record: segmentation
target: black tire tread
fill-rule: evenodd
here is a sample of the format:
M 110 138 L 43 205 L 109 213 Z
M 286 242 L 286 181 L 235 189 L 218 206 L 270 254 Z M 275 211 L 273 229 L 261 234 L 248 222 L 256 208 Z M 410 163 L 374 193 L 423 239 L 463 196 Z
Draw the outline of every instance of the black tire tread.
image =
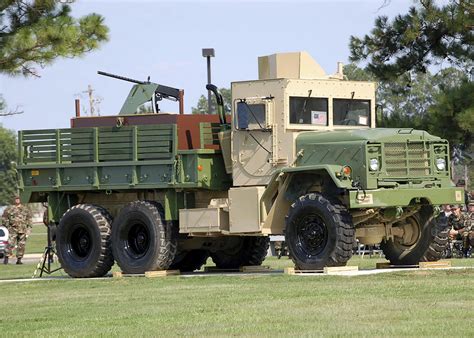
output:
M 347 261 L 352 257 L 352 253 L 355 236 L 355 230 L 352 224 L 352 217 L 346 208 L 339 200 L 326 198 L 326 197 L 319 193 L 310 193 L 301 196 L 290 206 L 290 210 L 286 218 L 286 223 L 288 228 L 289 222 L 300 207 L 302 207 L 308 200 L 317 201 L 323 208 L 327 210 L 333 219 L 334 223 L 339 225 L 337 229 L 337 240 L 335 249 L 329 257 L 325 265 L 326 266 L 342 266 L 346 265 Z M 290 252 L 290 256 L 297 268 L 303 269 L 305 268 L 299 265 L 297 260 Z
M 78 204 L 68 209 L 63 215 L 63 217 L 75 209 L 81 209 L 92 215 L 97 225 L 101 235 L 100 255 L 95 267 L 89 274 L 83 274 L 76 271 L 63 264 L 61 256 L 58 257 L 59 261 L 66 273 L 72 277 L 80 278 L 95 277 L 102 277 L 110 270 L 114 263 L 114 260 L 112 252 L 111 239 L 111 230 L 112 218 L 106 209 L 96 205 L 90 204 Z
M 436 233 L 434 235 L 433 239 L 424 255 L 423 256 L 420 261 L 437 261 L 442 258 L 448 244 L 449 236 L 449 230 L 447 226 L 437 225 L 435 229 Z
M 232 255 L 229 255 L 225 253 L 217 252 L 211 252 L 210 255 L 217 268 L 222 269 L 235 269 L 244 266 L 257 266 L 262 264 L 267 255 L 270 242 L 269 237 L 265 236 L 242 236 L 243 243 L 241 249 L 236 253 Z
M 172 224 L 165 221 L 164 210 L 160 203 L 154 201 L 142 200 L 138 200 L 129 203 L 124 208 L 129 207 L 144 210 L 152 216 L 158 222 L 156 222 L 160 240 L 159 247 L 159 251 L 152 265 L 146 269 L 152 271 L 157 270 L 166 270 L 171 266 L 177 251 L 177 229 Z M 135 271 L 128 271 L 126 267 L 120 266 L 120 262 L 117 262 L 124 273 L 138 273 Z
M 242 262 L 242 266 L 258 266 L 262 264 L 266 257 L 268 252 L 270 242 L 269 241 L 269 237 L 254 237 L 254 243 L 250 247 L 248 251 L 248 255 L 247 259 Z
M 155 201 L 148 201 L 139 200 L 132 202 L 137 205 L 141 205 L 146 208 L 150 210 L 156 218 L 160 220 L 160 225 L 159 229 L 160 235 L 160 249 L 159 254 L 156 261 L 156 269 L 161 270 L 165 270 L 169 268 L 173 261 L 177 251 L 177 233 L 173 232 L 174 228 L 171 224 L 167 224 L 165 220 L 164 210 L 161 204 Z
M 174 270 L 176 269 L 182 272 L 190 272 L 201 269 L 202 266 L 206 263 L 210 253 L 206 250 L 197 249 L 199 250 L 191 250 L 186 252 L 184 257 L 181 260 L 170 265 L 169 269 Z
M 433 211 L 431 206 L 426 205 L 422 207 L 420 211 L 414 216 L 422 228 L 422 233 L 418 242 L 421 247 L 427 247 L 423 250 L 416 248 L 417 252 L 411 249 L 410 254 L 400 258 L 400 252 L 394 249 L 393 246 L 392 240 L 383 242 L 381 243 L 381 247 L 387 260 L 388 260 L 393 264 L 404 264 L 408 265 L 413 264 L 417 264 L 420 262 L 433 261 L 437 261 L 442 258 L 445 252 L 448 241 L 449 231 L 447 224 L 446 219 L 438 219 L 433 216 Z

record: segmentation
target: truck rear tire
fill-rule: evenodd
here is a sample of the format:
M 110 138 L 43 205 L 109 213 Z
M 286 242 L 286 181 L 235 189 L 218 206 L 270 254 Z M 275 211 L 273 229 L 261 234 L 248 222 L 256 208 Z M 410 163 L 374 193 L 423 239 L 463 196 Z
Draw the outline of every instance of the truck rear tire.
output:
M 111 245 L 111 228 L 112 218 L 106 210 L 100 207 L 89 204 L 79 204 L 67 210 L 62 217 L 57 228 L 56 244 L 56 248 L 59 261 L 62 267 L 69 276 L 79 278 L 104 276 L 111 268 L 114 262 Z
M 433 211 L 431 206 L 423 206 L 421 210 L 413 216 L 409 217 L 403 226 L 411 228 L 409 230 L 412 235 L 413 239 L 409 240 L 398 237 L 382 242 L 381 247 L 386 257 L 393 265 L 415 265 L 423 261 L 436 261 L 442 258 L 448 241 L 448 232 L 447 221 L 445 217 L 441 217 L 437 219 L 433 216 Z
M 322 195 L 318 193 L 311 193 L 302 196 L 292 204 L 286 219 L 286 241 L 290 255 L 296 267 L 302 270 L 320 270 L 327 266 L 340 266 L 345 265 L 352 255 L 355 231 L 352 225 L 351 217 L 346 208 L 342 205 L 336 202 L 332 203 Z
M 262 236 L 241 236 L 243 237 L 238 237 L 239 240 L 222 250 L 211 252 L 210 255 L 217 268 L 222 269 L 236 269 L 242 266 L 257 266 L 262 264 L 268 252 L 269 244 L 269 238 Z M 231 242 L 238 238 L 228 238 Z
M 209 256 L 209 252 L 206 250 L 192 250 L 179 253 L 175 257 L 175 259 L 169 269 L 172 270 L 176 269 L 182 272 L 190 272 L 201 269 L 201 268 L 206 262 Z
M 147 271 L 164 270 L 168 269 L 175 257 L 177 245 L 177 230 L 171 222 L 166 222 L 164 218 L 164 212 L 162 207 L 159 203 L 148 201 L 134 201 L 123 207 L 114 221 L 112 228 L 112 246 L 115 259 L 117 263 L 124 273 L 135 274 L 143 273 Z

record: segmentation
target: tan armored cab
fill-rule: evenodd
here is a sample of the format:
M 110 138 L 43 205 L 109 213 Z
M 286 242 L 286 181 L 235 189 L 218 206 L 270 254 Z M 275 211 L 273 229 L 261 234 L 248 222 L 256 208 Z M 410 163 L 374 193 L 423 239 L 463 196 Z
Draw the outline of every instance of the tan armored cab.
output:
M 342 71 L 342 64 L 338 63 L 337 73 L 328 76 L 318 63 L 306 52 L 282 53 L 259 57 L 259 81 L 232 82 L 233 117 L 237 120 L 234 126 L 232 144 L 233 181 L 235 186 L 266 185 L 276 169 L 289 166 L 296 160 L 295 138 L 301 131 L 324 131 L 338 129 L 375 128 L 375 82 L 345 81 Z M 245 119 L 250 121 L 247 126 Z

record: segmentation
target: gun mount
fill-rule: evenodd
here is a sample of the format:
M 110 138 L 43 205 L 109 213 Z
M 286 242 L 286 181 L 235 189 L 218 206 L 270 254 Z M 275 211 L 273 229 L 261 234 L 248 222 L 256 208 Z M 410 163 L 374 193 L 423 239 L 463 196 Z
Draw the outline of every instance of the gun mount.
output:
M 138 84 L 143 84 L 150 83 L 149 79 L 149 77 L 147 81 L 142 81 L 126 77 L 114 74 L 101 71 L 96 72 L 100 75 L 101 75 L 117 79 L 121 80 Z
M 184 114 L 184 90 L 171 87 L 152 82 L 151 83 L 148 76 L 147 81 L 142 81 L 122 76 L 100 71 L 97 74 L 133 83 L 135 84 L 130 91 L 118 115 L 125 115 L 136 114 L 139 107 L 145 103 L 150 102 L 152 103 L 153 113 L 159 113 L 159 102 L 165 99 L 177 102 L 179 102 L 179 113 Z

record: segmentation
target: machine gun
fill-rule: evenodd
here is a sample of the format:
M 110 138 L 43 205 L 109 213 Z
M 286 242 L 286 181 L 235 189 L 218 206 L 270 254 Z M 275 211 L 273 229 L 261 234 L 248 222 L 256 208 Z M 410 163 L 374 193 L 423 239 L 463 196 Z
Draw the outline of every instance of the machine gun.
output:
M 162 85 L 156 83 L 150 82 L 150 78 L 148 77 L 147 81 L 142 81 L 105 72 L 99 70 L 97 74 L 133 83 L 135 84 L 130 91 L 118 115 L 124 115 L 137 114 L 138 107 L 147 102 L 152 102 L 153 113 L 159 113 L 160 109 L 158 104 L 161 100 L 166 99 L 179 102 L 179 113 L 184 114 L 184 90 Z

